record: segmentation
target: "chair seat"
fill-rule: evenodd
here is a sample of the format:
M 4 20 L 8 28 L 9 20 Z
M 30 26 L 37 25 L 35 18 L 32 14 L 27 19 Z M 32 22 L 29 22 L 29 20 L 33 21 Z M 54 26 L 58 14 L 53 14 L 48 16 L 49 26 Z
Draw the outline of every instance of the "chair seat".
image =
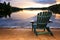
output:
M 37 32 L 37 34 L 49 34 L 49 32 Z
M 39 26 L 37 26 L 37 23 L 35 23 L 33 24 L 33 27 L 36 27 L 36 29 L 38 28 L 38 29 L 43 29 L 47 27 L 39 27 Z M 42 24 L 45 24 L 45 23 L 42 23 Z M 41 25 L 41 24 L 40 25 Z

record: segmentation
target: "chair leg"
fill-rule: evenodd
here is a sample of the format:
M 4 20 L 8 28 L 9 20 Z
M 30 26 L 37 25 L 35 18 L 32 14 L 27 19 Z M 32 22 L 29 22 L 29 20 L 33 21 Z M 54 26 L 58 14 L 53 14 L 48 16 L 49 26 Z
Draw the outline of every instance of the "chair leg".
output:
M 49 27 L 46 27 L 47 31 L 50 32 L 50 35 L 53 36 L 52 32 L 50 31 Z
M 36 36 L 38 35 L 36 30 L 36 26 L 34 26 L 34 32 Z
M 44 30 L 45 32 L 45 27 Z
M 32 24 L 32 32 L 33 30 L 33 22 Z
M 33 30 L 33 25 L 32 27 L 32 32 Z

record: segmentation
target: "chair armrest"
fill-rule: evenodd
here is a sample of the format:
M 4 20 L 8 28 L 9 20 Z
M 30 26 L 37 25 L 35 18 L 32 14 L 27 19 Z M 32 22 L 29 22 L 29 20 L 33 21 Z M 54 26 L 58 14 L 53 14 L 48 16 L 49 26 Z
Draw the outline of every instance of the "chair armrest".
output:
M 31 20 L 30 23 L 36 23 L 38 21 Z
M 35 22 L 29 22 L 33 24 L 36 23 L 37 23 L 37 21 L 33 21 Z
M 49 20 L 48 23 L 53 23 L 53 21 L 51 20 Z
M 31 20 L 30 23 L 32 23 L 32 32 L 34 27 L 34 23 L 35 23 L 38 21 Z

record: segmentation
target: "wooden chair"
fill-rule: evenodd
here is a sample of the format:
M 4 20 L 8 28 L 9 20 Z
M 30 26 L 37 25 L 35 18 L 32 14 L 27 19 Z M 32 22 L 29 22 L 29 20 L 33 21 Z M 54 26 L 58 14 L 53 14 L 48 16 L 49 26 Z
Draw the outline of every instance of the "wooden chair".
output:
M 52 15 L 52 13 L 50 12 L 41 12 L 37 14 L 37 21 L 35 22 L 31 22 L 32 24 L 32 29 L 36 35 L 41 34 L 47 34 L 48 33 L 53 36 L 53 35 L 49 27 L 47 27 L 47 25 L 49 22 L 49 20 Z M 44 31 L 43 32 L 41 31 L 38 32 L 37 29 L 43 29 Z M 46 30 L 48 31 L 45 31 Z

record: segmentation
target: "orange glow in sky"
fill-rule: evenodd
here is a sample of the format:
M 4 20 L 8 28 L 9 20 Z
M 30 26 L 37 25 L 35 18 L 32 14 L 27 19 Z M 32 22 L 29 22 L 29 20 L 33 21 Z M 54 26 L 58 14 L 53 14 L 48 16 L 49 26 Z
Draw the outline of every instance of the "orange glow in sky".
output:
M 20 0 L 22 1 L 18 0 L 12 0 L 11 3 L 12 6 L 20 7 L 21 8 L 32 7 L 47 7 L 51 5 L 53 4 L 42 4 L 34 2 L 31 0 Z M 60 0 L 56 0 L 57 2 L 55 3 L 59 3 L 60 1 Z M 17 4 L 17 5 L 16 6 L 16 4 Z
M 10 2 L 12 6 L 20 7 L 20 8 L 26 8 L 26 7 L 47 7 L 53 4 L 41 4 L 41 3 L 36 3 L 36 2 L 34 2 L 35 0 L 34 1 L 33 0 L 4 0 L 4 1 L 6 1 L 6 2 Z M 56 3 L 60 3 L 60 0 L 56 0 Z M 41 0 L 41 1 L 44 1 L 44 0 Z M 46 1 L 48 1 L 46 0 Z M 2 0 L 3 1 L 3 0 Z
M 13 7 L 19 7 L 19 8 L 29 8 L 30 7 L 30 8 L 33 8 L 34 7 L 36 8 L 36 7 L 39 7 L 40 8 L 40 7 L 47 7 L 53 5 L 53 4 L 41 4 L 41 3 L 36 3 L 36 2 L 34 2 L 35 0 L 33 1 L 32 0 L 6 0 L 6 2 L 10 1 L 11 6 L 13 6 Z M 16 14 L 12 14 L 12 16 L 14 16 L 14 17 L 19 19 L 20 17 L 25 19 L 35 16 L 37 13 L 40 12 L 41 10 L 40 11 L 25 11 L 25 10 L 21 12 L 21 11 Z M 56 3 L 60 3 L 60 0 L 56 0 Z M 4 0 L 5 1 L 5 0 Z M 16 16 L 15 16 L 16 15 Z M 23 17 L 22 17 L 23 16 Z
M 20 0 L 12 0 L 11 3 L 12 6 L 20 7 L 20 8 L 27 8 L 27 7 L 47 7 L 53 4 L 40 4 L 40 3 L 33 2 L 31 0 L 22 0 L 20 1 Z M 16 15 L 17 18 L 20 18 L 21 17 L 25 19 L 35 16 L 37 13 L 41 11 L 26 11 L 24 10 L 24 11 L 22 11 L 22 13 L 21 12 L 17 13 L 17 15 Z M 59 0 L 57 0 L 57 2 L 56 3 L 59 3 Z M 23 16 L 23 17 L 22 16 Z

